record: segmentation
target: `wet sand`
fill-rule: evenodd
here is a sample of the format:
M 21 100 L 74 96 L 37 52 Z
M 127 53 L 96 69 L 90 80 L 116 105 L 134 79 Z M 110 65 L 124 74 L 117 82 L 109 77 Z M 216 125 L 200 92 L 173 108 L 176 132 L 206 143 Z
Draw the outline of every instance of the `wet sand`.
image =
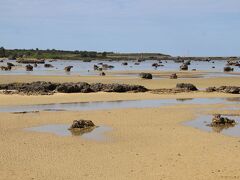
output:
M 227 179 L 236 177 L 240 177 L 240 173 L 238 165 L 240 163 L 239 154 L 239 138 L 235 138 L 215 133 L 208 133 L 189 127 L 183 126 L 181 122 L 195 118 L 195 112 L 200 106 L 181 105 L 181 106 L 144 109 L 110 110 L 105 111 L 83 112 L 56 112 L 58 113 L 44 112 L 21 115 L 2 113 L 0 118 L 5 120 L 1 121 L 0 142 L 1 151 L 0 162 L 0 179 L 113 179 L 223 179 Z M 62 137 L 49 133 L 43 133 L 24 131 L 23 129 L 29 127 L 47 124 L 52 124 L 71 123 L 71 120 L 79 118 L 90 119 L 97 124 L 103 124 L 112 127 L 112 131 L 106 134 L 112 139 L 108 142 L 88 141 L 79 137 L 71 136 Z M 221 108 L 225 105 L 215 105 L 214 108 Z M 212 107 L 206 105 L 205 108 Z
M 118 109 L 76 112 L 45 112 L 21 114 L 0 113 L 0 179 L 50 179 L 139 179 L 202 179 L 210 180 L 221 179 L 240 179 L 239 162 L 240 164 L 239 151 L 240 143 L 238 138 L 215 133 L 207 132 L 185 126 L 181 123 L 195 118 L 198 111 L 203 109 L 207 112 L 218 112 L 222 108 L 229 107 L 225 103 L 216 105 L 180 105 L 155 108 L 135 109 Z M 76 94 L 56 94 L 47 96 L 0 95 L 0 105 L 40 104 L 48 103 L 103 101 L 146 99 L 169 98 L 224 97 L 240 97 L 239 95 L 216 93 L 195 92 L 174 94 L 132 93 L 102 93 Z M 197 79 L 180 79 L 174 80 L 166 79 L 146 80 L 130 77 L 92 77 L 70 76 L 0 76 L 0 83 L 19 82 L 28 82 L 40 80 L 59 82 L 74 82 L 78 81 L 112 83 L 140 84 L 152 89 L 163 88 L 174 88 L 177 82 L 191 82 L 199 88 L 205 88 L 211 86 L 231 85 L 240 86 L 239 78 L 235 77 Z M 44 133 L 24 131 L 24 128 L 34 127 L 51 124 L 70 124 L 75 119 L 90 119 L 96 124 L 112 127 L 112 131 L 106 133 L 110 140 L 106 142 L 90 141 L 74 136 L 61 137 L 50 133 Z M 240 109 L 233 112 L 240 114 Z M 224 109 L 224 113 L 232 112 Z

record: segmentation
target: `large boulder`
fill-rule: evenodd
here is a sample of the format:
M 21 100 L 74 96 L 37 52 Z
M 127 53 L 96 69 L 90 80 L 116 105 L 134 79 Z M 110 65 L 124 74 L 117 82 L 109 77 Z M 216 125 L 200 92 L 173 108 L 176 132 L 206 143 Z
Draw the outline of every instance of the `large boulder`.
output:
M 228 66 L 226 67 L 224 67 L 224 72 L 230 72 L 234 70 L 235 69 Z
M 152 79 L 152 74 L 150 73 L 140 73 L 139 76 L 144 79 Z
M 74 66 L 68 66 L 63 69 L 67 72 L 70 72 L 73 67 Z
M 189 91 L 197 91 L 198 90 L 195 85 L 194 85 L 190 83 L 178 83 L 176 86 L 177 89 L 183 89 Z
M 28 71 L 33 71 L 33 66 L 29 64 L 25 66 L 27 72 Z

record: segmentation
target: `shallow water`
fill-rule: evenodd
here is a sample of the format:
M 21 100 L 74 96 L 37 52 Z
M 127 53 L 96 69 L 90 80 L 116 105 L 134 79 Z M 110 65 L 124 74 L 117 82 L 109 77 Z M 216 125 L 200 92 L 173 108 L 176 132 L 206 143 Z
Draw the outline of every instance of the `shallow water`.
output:
M 233 101 L 233 97 L 230 102 L 228 98 L 197 98 L 191 99 L 187 98 L 183 99 L 165 99 L 143 100 L 135 100 L 113 101 L 108 101 L 90 102 L 86 102 L 64 103 L 49 104 L 31 105 L 24 105 L 4 106 L 0 106 L 0 112 L 24 112 L 45 111 L 77 111 L 100 110 L 113 109 L 136 108 L 154 108 L 164 106 L 166 106 L 184 104 L 240 104 L 240 101 Z
M 70 125 L 64 124 L 53 124 L 49 125 L 45 125 L 36 127 L 27 128 L 23 130 L 30 131 L 46 133 L 51 133 L 60 136 L 81 136 L 81 138 L 89 140 L 100 141 L 106 141 L 110 140 L 106 135 L 105 137 L 105 133 L 112 130 L 112 128 L 107 126 L 100 126 L 90 129 L 84 131 L 74 132 L 73 132 L 69 130 L 68 129 Z
M 0 71 L 0 75 L 58 75 L 81 75 L 92 76 L 100 74 L 92 69 L 94 64 L 102 63 L 115 66 L 112 70 L 107 71 L 129 71 L 133 70 L 144 71 L 178 71 L 181 63 L 176 63 L 173 61 L 162 61 L 164 66 L 156 68 L 152 67 L 152 64 L 159 61 L 153 60 L 148 60 L 140 63 L 140 65 L 134 65 L 135 61 L 128 61 L 128 66 L 123 66 L 122 63 L 126 61 L 101 61 L 95 60 L 90 62 L 86 62 L 75 60 L 60 60 L 51 62 L 47 61 L 45 62 L 54 66 L 53 68 L 44 68 L 44 64 L 40 64 L 33 70 L 35 71 L 29 72 L 25 71 L 25 64 L 19 64 L 14 60 L 8 60 L 1 63 L 0 62 L 0 66 L 5 65 L 9 62 L 11 62 L 17 66 L 16 70 L 14 67 L 12 71 Z M 203 75 L 203 77 L 213 77 L 238 76 L 240 75 L 229 74 L 223 72 L 223 67 L 226 65 L 227 61 L 223 60 L 215 60 L 213 65 L 213 62 L 196 61 L 192 61 L 190 66 L 188 70 L 195 69 L 202 71 L 214 71 L 211 73 L 207 73 L 207 75 Z M 73 66 L 71 72 L 67 73 L 64 71 L 64 67 L 69 66 Z M 240 67 L 234 67 L 234 72 L 240 72 Z M 212 66 L 216 66 L 213 70 Z M 130 76 L 137 76 L 136 74 Z
M 238 137 L 240 136 L 240 117 L 238 116 L 225 116 L 223 117 L 227 117 L 231 119 L 233 119 L 238 122 L 237 123 L 234 127 L 211 127 L 207 125 L 210 124 L 213 116 L 209 115 L 199 115 L 197 118 L 191 121 L 184 122 L 183 125 L 190 126 L 195 128 L 201 130 L 209 132 L 221 133 L 229 136 Z

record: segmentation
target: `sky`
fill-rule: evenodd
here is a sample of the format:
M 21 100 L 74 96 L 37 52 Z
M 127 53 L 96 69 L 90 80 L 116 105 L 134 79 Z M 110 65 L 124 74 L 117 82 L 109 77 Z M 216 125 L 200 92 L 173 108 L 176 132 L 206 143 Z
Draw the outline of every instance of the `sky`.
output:
M 0 0 L 0 46 L 10 49 L 21 48 L 30 49 L 34 48 L 45 49 L 86 50 L 102 51 L 125 52 L 157 52 L 171 55 L 190 56 L 240 56 L 240 0 Z

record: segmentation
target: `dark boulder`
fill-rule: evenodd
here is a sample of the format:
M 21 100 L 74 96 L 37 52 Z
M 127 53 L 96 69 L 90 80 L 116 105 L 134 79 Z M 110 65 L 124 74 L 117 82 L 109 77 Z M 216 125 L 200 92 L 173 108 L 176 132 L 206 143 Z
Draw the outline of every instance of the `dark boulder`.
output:
M 128 63 L 127 62 L 123 62 L 122 65 L 128 65 Z
M 151 73 L 140 73 L 139 76 L 144 79 L 152 79 L 153 78 Z
M 224 67 L 224 72 L 229 72 L 234 70 L 234 68 L 228 67 Z
M 52 68 L 55 67 L 51 64 L 44 64 L 44 67 L 47 68 Z
M 70 72 L 73 67 L 74 66 L 68 66 L 63 69 L 67 72 Z
M 26 65 L 25 69 L 26 67 L 26 71 L 33 71 L 33 66 L 29 64 L 27 65 Z
M 195 88 L 197 87 L 192 84 L 188 83 L 178 83 L 176 86 L 177 89 L 183 89 L 189 91 L 196 91 L 199 89 Z
M 15 66 L 13 63 L 7 62 L 7 66 L 13 67 L 14 66 Z
M 98 75 L 103 76 L 107 75 L 104 73 L 106 72 L 102 72 Z

